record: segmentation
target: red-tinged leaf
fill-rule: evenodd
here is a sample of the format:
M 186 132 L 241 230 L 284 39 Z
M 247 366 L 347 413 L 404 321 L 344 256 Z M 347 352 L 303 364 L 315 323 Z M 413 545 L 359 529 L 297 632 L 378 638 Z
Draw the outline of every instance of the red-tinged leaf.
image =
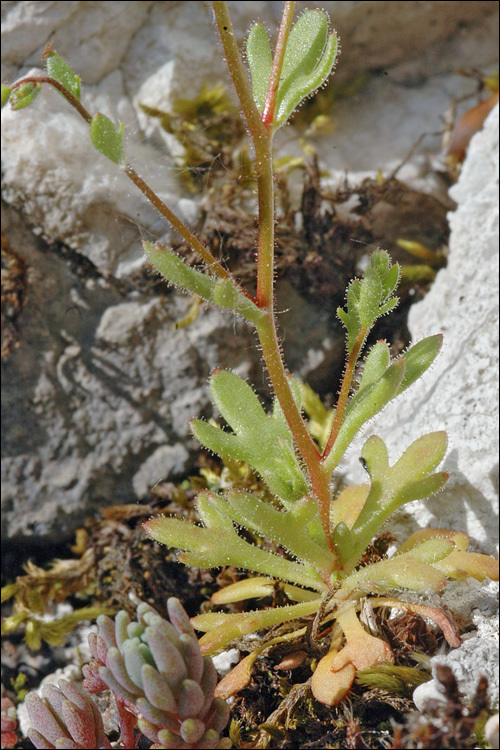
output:
M 215 696 L 226 700 L 239 692 L 250 684 L 251 677 L 251 673 L 258 654 L 252 652 L 239 662 L 218 684 L 215 690 Z

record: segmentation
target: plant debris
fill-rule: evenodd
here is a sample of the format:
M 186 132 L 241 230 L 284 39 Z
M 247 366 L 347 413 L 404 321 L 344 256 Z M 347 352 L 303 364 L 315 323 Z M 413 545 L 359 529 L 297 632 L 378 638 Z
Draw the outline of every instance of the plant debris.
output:
M 470 701 L 465 700 L 459 691 L 456 679 L 451 668 L 445 665 L 437 665 L 435 672 L 445 701 L 435 700 L 429 701 L 424 712 L 410 712 L 406 718 L 404 723 L 395 727 L 392 750 L 403 749 L 408 750 L 434 748 L 466 749 L 478 747 L 478 737 L 487 717 L 488 706 L 487 691 L 488 683 L 485 676 L 479 678 L 474 696 Z

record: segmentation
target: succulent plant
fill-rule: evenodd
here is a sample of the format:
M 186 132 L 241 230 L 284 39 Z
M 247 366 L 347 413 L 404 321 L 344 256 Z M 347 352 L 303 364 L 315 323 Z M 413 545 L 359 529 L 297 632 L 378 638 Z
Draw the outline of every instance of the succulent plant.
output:
M 1 747 L 6 749 L 15 747 L 19 739 L 17 735 L 17 714 L 15 705 L 11 699 L 4 695 L 1 699 Z M 3 691 L 3 684 L 2 686 L 2 693 Z
M 93 659 L 83 667 L 84 678 L 82 690 L 65 680 L 59 680 L 58 687 L 49 684 L 42 689 L 42 697 L 33 692 L 27 695 L 26 702 L 32 725 L 28 735 L 36 748 L 98 749 L 111 748 L 98 709 L 88 694 L 111 690 L 116 700 L 120 721 L 120 747 L 135 748 L 140 735 L 133 732 L 136 727 L 153 743 L 152 748 L 206 749 L 231 747 L 230 739 L 218 736 L 229 720 L 229 707 L 223 699 L 214 697 L 217 680 L 217 673 L 210 657 L 203 656 L 189 618 L 178 599 L 171 598 L 166 602 L 170 622 L 162 617 L 148 604 L 140 603 L 137 608 L 137 620 L 133 622 L 125 611 L 120 611 L 114 619 L 102 614 L 98 619 L 98 632 L 89 634 L 89 644 Z
M 25 701 L 30 719 L 33 725 L 28 731 L 29 738 L 36 748 L 50 749 L 59 748 L 68 750 L 81 749 L 105 750 L 112 747 L 105 733 L 101 716 L 95 704 L 87 694 L 68 681 L 61 679 L 56 686 L 51 684 L 45 685 L 42 689 L 42 698 L 34 692 L 27 694 Z
M 117 698 L 118 705 L 136 717 L 138 726 L 142 733 L 154 743 L 153 748 L 217 748 L 228 747 L 227 741 L 218 737 L 229 719 L 229 708 L 224 700 L 213 697 L 218 675 L 209 656 L 203 658 L 195 633 L 187 615 L 178 599 L 170 598 L 167 603 L 170 622 L 164 619 L 148 604 L 142 602 L 137 608 L 137 621 L 131 621 L 126 611 L 119 611 L 114 620 L 104 615 L 98 618 L 98 632 L 89 635 L 89 644 L 94 659 L 84 667 L 84 687 L 90 692 L 96 693 L 109 688 Z

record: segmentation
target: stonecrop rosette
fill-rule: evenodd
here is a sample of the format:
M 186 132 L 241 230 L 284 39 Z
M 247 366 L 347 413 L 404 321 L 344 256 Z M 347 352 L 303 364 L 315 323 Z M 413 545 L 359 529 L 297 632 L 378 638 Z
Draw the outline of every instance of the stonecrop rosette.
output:
M 217 673 L 210 657 L 203 657 L 195 633 L 187 615 L 178 599 L 170 598 L 167 603 L 170 622 L 164 619 L 149 604 L 141 603 L 137 608 L 137 621 L 131 621 L 126 611 L 120 611 L 114 619 L 104 615 L 98 618 L 98 632 L 89 635 L 89 643 L 94 660 L 83 668 L 85 677 L 84 686 L 89 692 L 99 692 L 108 687 L 124 704 L 126 709 L 137 717 L 139 730 L 154 743 L 154 748 L 221 748 L 230 746 L 225 739 L 221 740 L 219 734 L 226 725 L 229 717 L 229 708 L 225 701 L 213 697 L 217 681 Z

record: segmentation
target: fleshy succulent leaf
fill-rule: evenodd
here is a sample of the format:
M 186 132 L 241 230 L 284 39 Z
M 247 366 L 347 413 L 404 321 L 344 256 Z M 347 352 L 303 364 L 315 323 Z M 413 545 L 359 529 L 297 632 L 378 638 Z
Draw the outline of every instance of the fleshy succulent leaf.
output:
M 42 699 L 35 693 L 29 693 L 25 700 L 32 726 L 28 731 L 28 735 L 36 748 L 76 748 L 82 750 L 93 748 L 106 750 L 112 747 L 105 734 L 102 719 L 91 698 L 72 684 L 65 680 L 60 680 L 57 687 L 53 685 L 42 688 Z
M 221 711 L 214 693 L 217 682 L 217 674 L 211 659 L 202 655 L 191 621 L 178 599 L 171 598 L 166 601 L 170 622 L 164 619 L 148 604 L 140 603 L 137 608 L 137 620 L 131 622 L 130 617 L 123 612 L 119 613 L 114 624 L 120 635 L 118 640 L 110 631 L 111 618 L 101 618 L 100 624 L 109 643 L 114 645 L 106 646 L 100 633 L 91 639 L 95 656 L 97 638 L 105 647 L 99 647 L 101 662 L 91 662 L 85 678 L 97 670 L 104 687 L 97 688 L 96 693 L 107 687 L 111 689 L 118 701 L 122 742 L 131 747 L 134 743 L 133 730 L 137 715 L 139 730 L 159 748 L 168 738 L 169 747 L 186 747 L 193 743 L 200 747 L 225 743 L 218 738 L 229 717 L 227 711 Z M 74 719 L 76 724 L 89 722 L 92 712 L 71 685 L 66 694 L 81 711 Z M 51 696 L 57 710 L 61 703 L 59 696 Z M 96 739 L 93 744 L 78 747 L 96 747 Z M 110 747 L 104 743 L 98 747 Z

